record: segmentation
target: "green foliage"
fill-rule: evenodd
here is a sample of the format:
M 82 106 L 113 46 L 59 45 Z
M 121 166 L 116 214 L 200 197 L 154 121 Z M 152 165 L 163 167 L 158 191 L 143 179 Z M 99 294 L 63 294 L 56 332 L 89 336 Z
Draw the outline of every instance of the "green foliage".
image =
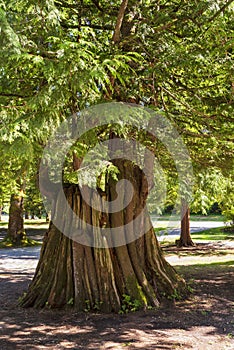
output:
M 167 294 L 167 299 L 172 300 L 181 300 L 182 297 L 181 296 L 177 289 L 174 289 L 174 292 L 172 294 L 168 295 Z
M 131 312 L 134 312 L 138 310 L 142 307 L 142 304 L 140 300 L 134 299 L 133 301 L 132 297 L 126 294 L 123 294 L 123 298 L 122 302 L 121 309 L 119 312 L 119 314 L 123 314 Z
M 233 178 L 233 174 L 227 178 L 226 184 L 223 195 L 220 205 L 222 210 L 222 215 L 223 213 L 226 222 L 233 227 L 234 225 L 234 193 L 233 189 L 234 183 Z
M 196 183 L 194 189 L 194 195 L 193 200 L 191 206 L 191 210 L 195 213 L 200 212 L 204 215 L 206 215 L 211 207 L 215 203 L 220 203 L 224 198 L 225 189 L 227 185 L 227 179 L 218 168 L 212 168 L 210 169 L 205 169 L 201 171 L 196 177 Z
M 67 305 L 73 305 L 74 303 L 74 298 L 70 298 L 67 302 Z
M 86 107 L 100 102 L 113 100 L 138 103 L 164 114 L 174 123 L 189 149 L 197 179 L 193 209 L 207 211 L 217 196 L 226 208 L 216 188 L 211 183 L 215 184 L 214 176 L 204 170 L 213 167 L 221 169 L 224 177 L 228 177 L 233 165 L 233 34 L 234 12 L 233 4 L 210 1 L 183 2 L 167 1 L 131 1 L 128 6 L 121 30 L 121 39 L 118 45 L 113 45 L 112 38 L 120 2 L 114 4 L 101 0 L 96 5 L 92 0 L 80 1 L 61 1 L 44 0 L 37 3 L 31 0 L 9 0 L 1 2 L 0 15 L 1 38 L 0 103 L 0 140 L 4 149 L 1 153 L 1 160 L 11 172 L 4 170 L 0 187 L 0 200 L 9 196 L 7 187 L 14 189 L 18 186 L 15 179 L 21 179 L 27 177 L 24 173 L 32 169 L 36 173 L 38 165 L 37 161 L 48 138 L 63 120 Z M 166 175 L 168 199 L 166 205 L 176 202 L 178 184 L 173 161 L 159 141 L 156 149 L 158 160 Z M 164 178 L 159 179 L 154 190 L 158 200 L 158 208 L 149 208 L 161 213 L 163 206 L 163 195 L 158 189 L 163 187 Z M 77 181 L 77 174 L 71 172 L 69 165 L 65 176 L 68 181 Z M 99 180 L 101 189 L 104 183 L 104 170 Z M 16 164 L 9 163 L 5 159 L 14 159 Z M 126 131 L 122 137 L 130 137 Z M 92 134 L 87 135 L 92 140 Z
M 227 223 L 230 223 L 231 226 L 234 226 L 234 206 L 232 205 L 231 207 L 223 211 L 223 216 L 224 214 Z
M 103 302 L 96 300 L 93 304 L 89 301 L 91 300 L 86 300 L 85 302 L 86 306 L 84 310 L 85 312 L 96 311 L 96 312 L 100 311 L 101 307 L 101 306 L 103 303 Z

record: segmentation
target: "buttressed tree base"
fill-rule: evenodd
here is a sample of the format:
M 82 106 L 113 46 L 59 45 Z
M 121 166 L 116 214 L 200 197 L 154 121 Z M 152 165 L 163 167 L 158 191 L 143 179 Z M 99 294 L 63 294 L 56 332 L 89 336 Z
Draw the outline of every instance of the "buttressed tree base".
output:
M 40 259 L 35 275 L 27 293 L 21 300 L 21 305 L 25 307 L 35 307 L 39 308 L 48 307 L 54 308 L 73 307 L 77 310 L 82 311 L 86 309 L 93 310 L 99 310 L 103 312 L 117 312 L 121 310 L 124 298 L 127 295 L 133 304 L 138 308 L 157 307 L 164 300 L 174 300 L 175 296 L 184 295 L 187 291 L 185 282 L 165 259 L 156 237 L 153 227 L 139 238 L 125 245 L 114 247 L 98 248 L 81 244 L 75 239 L 68 238 L 51 223 L 43 243 Z M 137 166 L 125 160 L 118 159 L 115 163 L 119 170 L 119 179 L 124 178 L 132 182 L 134 189 L 134 195 L 132 201 L 124 210 L 106 215 L 94 209 L 98 196 L 94 191 L 90 199 L 92 207 L 83 200 L 78 186 L 74 185 L 64 186 L 64 193 L 71 208 L 82 220 L 82 225 L 79 229 L 79 235 L 85 235 L 87 230 L 86 223 L 93 226 L 93 240 L 100 239 L 100 227 L 119 227 L 119 231 L 127 229 L 123 234 L 134 236 L 135 225 L 128 225 L 140 212 L 145 204 L 142 188 L 144 184 L 142 172 Z M 63 215 L 64 226 L 73 226 L 74 223 L 69 222 L 69 215 L 61 210 L 63 204 L 60 200 L 59 192 L 53 215 Z M 116 196 L 116 181 L 110 178 L 106 191 L 100 194 L 108 200 L 114 200 Z M 142 224 L 142 230 L 144 229 L 145 221 L 150 220 L 149 215 L 145 214 Z

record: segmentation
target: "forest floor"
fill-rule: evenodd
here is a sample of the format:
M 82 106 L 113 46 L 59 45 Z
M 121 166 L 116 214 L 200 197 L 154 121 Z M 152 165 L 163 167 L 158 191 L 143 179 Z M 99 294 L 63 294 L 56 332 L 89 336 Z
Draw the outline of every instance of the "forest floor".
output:
M 0 296 L 1 303 L 0 314 L 0 350 L 40 350 L 85 349 L 133 350 L 142 349 L 146 350 L 161 349 L 233 350 L 234 346 L 234 241 L 230 240 L 199 243 L 196 247 L 179 249 L 171 245 L 164 247 L 167 260 L 184 276 L 193 290 L 188 299 L 176 301 L 175 306 L 167 305 L 155 310 L 139 311 L 121 315 L 117 314 L 104 315 L 89 313 L 77 313 L 73 311 L 22 309 L 17 306 L 18 298 L 26 291 L 38 260 L 39 247 L 25 248 L 16 254 L 14 249 L 4 249 L 0 250 L 1 263 L 0 268 L 0 281 L 1 285 Z

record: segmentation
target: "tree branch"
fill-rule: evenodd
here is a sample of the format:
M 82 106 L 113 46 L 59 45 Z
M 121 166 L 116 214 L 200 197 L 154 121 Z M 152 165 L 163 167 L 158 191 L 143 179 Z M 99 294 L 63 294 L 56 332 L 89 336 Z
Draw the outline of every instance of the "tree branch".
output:
M 15 93 L 6 93 L 0 92 L 0 97 L 10 97 L 25 98 L 29 98 L 33 96 L 30 95 L 23 95 Z
M 114 33 L 112 39 L 112 40 L 114 43 L 115 44 L 119 42 L 120 40 L 121 27 L 122 25 L 125 13 L 128 4 L 128 0 L 123 0 L 120 6 L 119 11 L 116 22 Z
M 208 22 L 210 23 L 214 21 L 214 19 L 215 19 L 230 5 L 234 2 L 234 0 L 230 0 L 225 4 L 211 17 Z
M 100 5 L 98 1 L 99 0 L 92 0 L 92 2 L 96 7 L 99 11 L 104 12 L 104 10 Z
M 212 25 L 212 23 L 221 13 L 225 11 L 226 8 L 234 2 L 234 0 L 230 0 L 220 8 L 207 22 L 211 24 L 201 33 L 202 36 L 209 30 Z M 204 22 L 203 25 L 205 24 Z
M 61 25 L 63 28 L 70 29 L 80 29 L 80 27 L 87 27 L 95 29 L 106 30 L 112 30 L 114 29 L 113 26 L 109 25 L 103 25 L 103 26 L 101 25 L 91 24 L 92 23 L 88 24 L 84 23 L 84 24 L 70 25 L 63 22 L 62 21 Z

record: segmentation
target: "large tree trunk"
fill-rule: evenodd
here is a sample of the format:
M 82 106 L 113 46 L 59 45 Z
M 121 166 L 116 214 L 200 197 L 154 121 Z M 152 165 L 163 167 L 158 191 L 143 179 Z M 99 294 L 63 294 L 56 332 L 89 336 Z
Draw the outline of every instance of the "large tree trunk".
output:
M 180 239 L 176 241 L 177 246 L 180 247 L 184 247 L 193 246 L 195 245 L 192 239 L 190 232 L 190 209 L 187 202 L 183 200 L 182 199 L 181 212 L 181 230 Z
M 26 234 L 25 235 L 23 216 L 23 195 L 20 191 L 20 194 L 12 194 L 11 197 L 9 213 L 9 217 L 8 228 L 7 236 L 11 241 L 12 243 L 16 245 L 20 245 L 25 238 Z
M 103 312 L 116 312 L 120 310 L 125 295 L 129 296 L 132 302 L 143 308 L 158 306 L 166 297 L 166 300 L 172 299 L 177 295 L 186 293 L 186 286 L 184 280 L 178 276 L 174 268 L 170 266 L 164 258 L 152 227 L 143 235 L 130 243 L 115 247 L 97 248 L 80 244 L 74 235 L 74 240 L 67 237 L 56 228 L 52 221 L 45 237 L 35 275 L 27 293 L 21 300 L 21 305 L 25 307 L 33 307 L 42 308 L 46 306 L 60 308 L 71 304 L 79 311 L 86 309 L 94 310 L 98 309 Z M 93 239 L 100 239 L 99 232 L 101 227 L 118 227 L 120 235 L 133 237 L 136 227 L 129 225 L 142 209 L 145 199 L 142 199 L 142 190 L 143 186 L 142 175 L 138 167 L 131 164 L 127 161 L 116 160 L 122 175 L 119 177 L 131 180 L 135 190 L 132 201 L 125 209 L 118 212 L 106 214 L 93 209 L 93 203 L 99 200 L 96 191 L 91 192 L 91 207 L 84 201 L 77 185 L 64 185 L 64 192 L 68 202 L 73 210 L 83 221 L 82 226 L 79 226 L 80 235 L 86 235 L 86 223 L 92 224 Z M 57 215 L 63 215 L 64 227 L 77 227 L 80 223 L 71 221 L 70 216 L 62 210 L 63 204 L 60 200 L 59 192 L 52 219 Z M 109 178 L 106 192 L 100 192 L 108 201 L 115 200 L 116 196 L 116 182 Z M 144 226 L 150 219 L 147 213 L 142 223 L 142 231 Z

